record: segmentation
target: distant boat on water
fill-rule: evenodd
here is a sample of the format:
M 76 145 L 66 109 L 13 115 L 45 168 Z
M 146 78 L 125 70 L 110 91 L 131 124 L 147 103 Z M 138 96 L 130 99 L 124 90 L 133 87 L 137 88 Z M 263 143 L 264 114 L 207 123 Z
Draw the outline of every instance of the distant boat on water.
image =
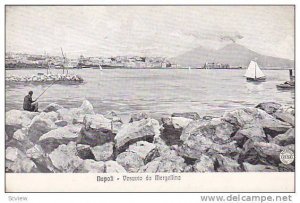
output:
M 244 76 L 247 78 L 247 81 L 265 81 L 266 79 L 266 77 L 255 61 L 251 61 L 246 72 Z
M 102 66 L 101 65 L 93 67 L 93 69 L 98 69 L 103 70 Z

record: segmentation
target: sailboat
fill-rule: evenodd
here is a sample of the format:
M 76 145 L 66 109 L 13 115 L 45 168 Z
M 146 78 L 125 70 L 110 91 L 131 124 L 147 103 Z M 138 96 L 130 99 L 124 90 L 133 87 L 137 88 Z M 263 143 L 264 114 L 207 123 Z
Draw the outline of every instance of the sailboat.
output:
M 246 72 L 244 76 L 247 78 L 247 81 L 265 81 L 266 79 L 266 77 L 259 67 L 257 63 L 255 61 L 251 61 Z

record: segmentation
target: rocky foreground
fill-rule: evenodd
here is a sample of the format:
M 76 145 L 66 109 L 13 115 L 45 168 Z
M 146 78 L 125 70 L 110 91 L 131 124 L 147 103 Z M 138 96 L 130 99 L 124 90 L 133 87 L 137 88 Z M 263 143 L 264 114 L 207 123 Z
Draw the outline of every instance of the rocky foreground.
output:
M 221 117 L 216 118 L 207 116 L 201 117 L 196 113 L 175 113 L 158 121 L 143 113 L 139 113 L 132 115 L 129 123 L 125 123 L 113 112 L 106 115 L 95 114 L 91 104 L 86 99 L 79 108 L 66 109 L 59 105 L 53 103 L 49 105 L 41 112 L 31 112 L 16 110 L 12 110 L 6 113 L 6 171 L 17 173 L 43 172 L 50 173 L 108 173 L 141 172 L 153 173 L 158 172 L 264 172 L 295 171 L 294 163 L 287 165 L 282 164 L 279 158 L 280 152 L 285 149 L 295 151 L 294 107 L 286 107 L 272 102 L 262 103 L 254 108 L 242 108 L 227 112 Z

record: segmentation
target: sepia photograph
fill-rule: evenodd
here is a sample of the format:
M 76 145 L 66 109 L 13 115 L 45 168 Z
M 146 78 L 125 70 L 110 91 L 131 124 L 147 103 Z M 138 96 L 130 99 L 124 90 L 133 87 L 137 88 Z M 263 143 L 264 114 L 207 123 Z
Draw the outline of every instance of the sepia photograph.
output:
M 5 170 L 7 191 L 18 191 L 16 180 L 30 176 L 55 178 L 93 176 L 93 182 L 100 184 L 107 182 L 121 184 L 126 188 L 126 182 L 169 182 L 192 181 L 193 177 L 208 181 L 213 179 L 203 177 L 221 174 L 234 176 L 238 179 L 246 176 L 250 183 L 256 176 L 261 182 L 266 175 L 271 180 L 273 175 L 290 177 L 286 179 L 273 178 L 277 185 L 289 184 L 288 189 L 283 187 L 282 191 L 294 192 L 295 154 L 295 6 L 291 5 L 118 5 L 64 5 L 5 5 Z M 272 184 L 266 190 L 256 182 L 251 190 L 272 191 Z M 26 184 L 23 191 L 40 184 Z M 239 188 L 224 186 L 224 190 L 239 190 Z M 189 191 L 189 187 L 182 187 L 177 190 Z M 218 176 L 225 186 L 226 179 Z M 201 192 L 200 187 L 190 190 Z M 137 186 L 136 190 L 144 191 Z

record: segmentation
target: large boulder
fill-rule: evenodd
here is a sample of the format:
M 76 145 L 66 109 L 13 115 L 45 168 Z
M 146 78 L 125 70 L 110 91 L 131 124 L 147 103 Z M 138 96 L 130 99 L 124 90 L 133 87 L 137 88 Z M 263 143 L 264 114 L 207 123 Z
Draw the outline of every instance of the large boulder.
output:
M 275 112 L 282 113 L 288 113 L 294 116 L 295 116 L 295 108 L 292 106 L 282 106 Z
M 82 159 L 77 156 L 76 157 L 77 152 L 76 148 L 76 144 L 75 142 L 71 142 L 66 145 L 65 144 L 61 145 L 48 155 L 55 168 L 64 173 L 72 173 L 76 171 L 78 167 L 82 165 L 83 161 Z
M 92 159 L 86 159 L 88 160 L 83 160 L 80 166 L 77 167 L 74 172 L 79 173 L 104 173 L 105 171 L 105 166 L 104 162 L 100 161 L 90 160 Z
M 281 146 L 287 146 L 285 145 L 295 144 L 295 130 L 296 129 L 292 128 L 290 129 L 286 132 L 283 134 L 277 135 L 273 140 L 274 143 Z
M 182 117 L 165 117 L 167 118 L 162 118 L 163 127 L 161 130 L 161 137 L 166 143 L 168 145 L 180 144 L 180 137 L 183 129 L 188 126 L 189 123 L 193 121 L 194 120 Z
M 174 113 L 170 116 L 173 117 L 181 117 L 193 120 L 199 120 L 200 118 L 199 114 L 195 112 L 186 112 L 182 113 Z
M 110 160 L 111 161 L 107 161 L 105 162 L 106 170 L 105 172 L 108 173 L 124 173 L 128 172 L 124 169 L 124 167 L 119 164 L 118 163 L 118 162 Z
M 281 104 L 274 102 L 264 102 L 259 104 L 255 107 L 258 108 L 268 113 L 268 114 L 272 114 L 276 112 L 281 106 Z
M 76 141 L 78 138 L 80 131 L 81 127 L 79 126 L 70 125 L 63 127 L 52 130 L 44 134 L 39 138 L 39 142 L 45 151 L 49 153 L 62 144 L 67 144 L 72 141 Z
M 113 141 L 115 135 L 114 135 L 112 131 L 111 120 L 110 120 L 99 114 L 95 114 L 97 115 L 86 115 L 83 120 L 84 126 L 81 130 L 81 134 L 78 140 L 78 143 L 85 144 L 87 144 L 91 146 L 95 146 L 104 144 Z
M 218 172 L 241 172 L 242 170 L 240 165 L 237 161 L 225 156 L 221 155 L 222 154 L 218 154 L 215 156 L 216 162 L 216 168 Z
M 235 127 L 229 123 L 218 118 L 219 119 L 213 119 L 207 122 L 197 121 L 191 123 L 182 133 L 180 139 L 184 142 L 180 147 L 180 154 L 184 157 L 197 160 L 203 153 L 209 152 L 213 154 L 216 153 L 220 153 L 230 155 L 236 154 L 240 151 L 237 147 L 235 142 L 231 142 L 231 137 L 236 131 Z
M 114 134 L 118 134 L 117 133 L 120 129 L 123 124 L 123 122 L 121 118 L 114 112 L 113 111 L 111 112 L 107 113 L 109 114 L 104 115 L 104 117 L 110 120 L 111 120 L 112 131 Z
M 258 140 L 262 141 L 266 139 L 266 136 L 263 129 L 259 124 L 255 125 L 251 125 L 251 124 L 249 125 L 245 125 L 240 129 L 236 132 L 236 133 L 232 138 L 233 141 L 234 139 L 237 143 L 239 147 L 242 147 L 248 139 L 257 140 Z
M 90 146 L 88 145 L 81 144 L 77 144 L 76 146 L 77 154 L 81 159 L 95 159 L 95 158 L 94 154 L 93 154 Z
M 88 100 L 84 100 L 81 106 L 82 107 L 76 108 L 67 109 L 63 108 L 56 111 L 59 113 L 60 119 L 61 120 L 67 121 L 70 124 L 83 123 L 84 116 L 87 115 L 91 114 L 91 115 L 95 114 L 93 110 L 93 106 L 91 104 Z
M 133 144 L 129 146 L 129 147 L 126 151 L 130 152 L 134 152 L 135 153 L 139 156 L 141 157 L 145 164 L 146 164 L 151 161 L 155 158 L 159 156 L 158 150 L 155 144 L 150 143 L 145 141 L 140 141 L 138 142 Z
M 226 112 L 223 116 L 223 120 L 224 120 L 232 124 L 236 127 L 238 128 L 242 128 L 246 125 L 250 125 L 254 126 L 259 125 L 263 128 L 265 133 L 270 135 L 274 137 L 275 136 L 280 133 L 283 133 L 292 127 L 287 123 L 278 120 L 261 109 L 248 107 L 249 108 L 245 108 L 237 109 L 233 111 Z
M 144 162 L 142 158 L 137 154 L 133 152 L 124 152 L 120 154 L 119 154 L 116 159 L 117 163 L 124 167 L 127 172 L 131 172 L 134 173 L 138 172 L 141 167 L 144 166 Z
M 168 157 L 158 157 L 153 160 L 140 168 L 139 172 L 150 173 L 169 173 L 176 172 L 174 173 L 184 172 L 186 165 L 183 158 L 179 156 L 170 156 Z
M 211 158 L 204 154 L 202 154 L 198 160 L 197 160 L 193 166 L 193 170 L 196 172 L 202 172 L 200 173 L 207 172 L 215 172 L 214 165 L 215 161 L 214 158 Z
M 272 115 L 276 118 L 277 118 L 277 119 L 290 124 L 290 125 L 295 126 L 295 116 L 289 113 L 285 112 L 276 112 Z
M 25 154 L 18 149 L 17 148 L 9 147 L 7 148 L 6 149 L 6 154 L 5 159 L 6 157 L 5 163 L 6 171 L 17 173 L 23 173 L 38 172 L 37 167 L 34 162 L 27 158 Z
M 57 112 L 58 110 L 63 108 L 63 107 L 55 103 L 50 103 L 52 104 L 47 105 L 43 111 L 44 112 L 53 112 L 51 111 Z
M 38 112 L 34 112 L 15 110 L 11 110 L 7 112 L 6 111 L 5 120 L 5 131 L 9 139 L 11 139 L 14 132 L 19 129 L 28 127 L 34 117 L 39 114 Z
M 278 168 L 273 166 L 268 165 L 264 165 L 260 164 L 255 165 L 245 162 L 244 161 L 243 166 L 244 170 L 247 172 L 278 172 Z
M 102 145 L 96 146 L 91 148 L 92 153 L 94 156 L 96 161 L 105 161 L 113 159 L 114 155 L 114 144 L 113 142 L 109 142 Z
M 148 114 L 144 112 L 137 112 L 139 113 L 134 113 L 132 114 L 129 122 L 131 123 L 137 121 L 141 121 L 141 120 L 150 118 Z
M 52 116 L 48 118 L 47 117 L 44 113 L 41 117 L 40 115 L 34 117 L 30 124 L 28 128 L 28 134 L 29 138 L 32 142 L 36 143 L 42 135 L 48 132 L 57 128 L 57 127 L 54 123 L 53 118 Z
M 159 124 L 157 120 L 151 119 L 143 119 L 143 120 L 132 122 L 133 123 L 124 124 L 114 139 L 116 148 L 119 152 L 125 151 L 126 148 L 130 145 L 136 142 L 141 141 L 147 141 L 152 142 L 154 137 L 155 136 L 159 136 L 160 132 L 159 131 Z
M 244 151 L 239 158 L 239 162 L 241 163 L 243 162 L 247 162 L 254 165 L 260 164 L 267 165 L 273 165 L 275 166 L 280 163 L 280 158 L 279 160 L 280 152 L 285 148 L 273 143 L 259 142 L 251 141 L 250 139 L 248 143 L 248 140 L 245 144 L 245 146 L 247 142 L 247 146 L 244 147 Z
M 55 168 L 52 163 L 47 153 L 45 153 L 43 149 L 40 145 L 36 144 L 31 148 L 26 151 L 26 156 L 35 163 L 35 164 L 40 172 L 46 173 L 55 172 L 61 172 Z

